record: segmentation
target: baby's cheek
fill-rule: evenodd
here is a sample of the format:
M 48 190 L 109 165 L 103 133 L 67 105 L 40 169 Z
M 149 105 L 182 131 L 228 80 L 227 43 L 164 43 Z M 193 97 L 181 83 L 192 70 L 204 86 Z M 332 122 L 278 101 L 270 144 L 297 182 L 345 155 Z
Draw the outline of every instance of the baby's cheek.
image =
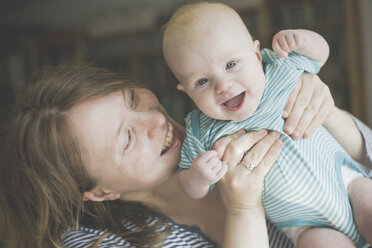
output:
M 200 97 L 195 103 L 200 110 L 207 115 L 213 117 L 214 119 L 216 115 L 219 115 L 219 105 L 213 101 L 211 101 L 207 98 L 210 98 L 206 96 L 207 97 Z
M 251 94 L 254 99 L 259 102 L 261 101 L 264 91 L 265 87 L 265 81 L 259 81 L 257 84 L 256 83 L 252 89 Z

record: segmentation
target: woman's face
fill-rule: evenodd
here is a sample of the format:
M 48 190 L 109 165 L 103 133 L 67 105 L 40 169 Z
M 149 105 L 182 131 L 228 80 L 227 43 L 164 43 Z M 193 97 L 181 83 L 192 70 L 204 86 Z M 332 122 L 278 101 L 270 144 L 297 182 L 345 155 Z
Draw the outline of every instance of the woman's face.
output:
M 97 181 L 97 186 L 120 193 L 136 192 L 154 189 L 169 178 L 176 171 L 176 167 L 180 157 L 181 144 L 184 134 L 183 128 L 169 117 L 158 101 L 156 97 L 151 91 L 140 88 L 127 89 L 122 92 L 117 92 L 100 98 L 84 101 L 75 105 L 69 114 L 73 127 L 83 151 L 83 155 L 88 164 L 88 171 Z

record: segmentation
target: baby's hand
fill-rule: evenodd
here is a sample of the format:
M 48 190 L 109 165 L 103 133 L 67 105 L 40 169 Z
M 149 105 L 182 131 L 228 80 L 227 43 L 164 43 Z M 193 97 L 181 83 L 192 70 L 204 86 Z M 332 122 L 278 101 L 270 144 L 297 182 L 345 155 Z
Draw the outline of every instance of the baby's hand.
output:
M 273 38 L 272 45 L 273 50 L 277 53 L 277 55 L 281 57 L 286 58 L 288 57 L 288 53 L 292 51 L 296 51 L 304 47 L 305 43 L 305 35 L 302 35 L 302 34 L 301 30 L 282 30 L 277 33 Z
M 222 162 L 217 156 L 217 152 L 213 150 L 199 154 L 192 163 L 190 170 L 192 174 L 193 181 L 198 184 L 202 187 L 208 186 L 215 183 L 221 179 L 225 174 L 227 170 L 227 166 L 226 162 Z

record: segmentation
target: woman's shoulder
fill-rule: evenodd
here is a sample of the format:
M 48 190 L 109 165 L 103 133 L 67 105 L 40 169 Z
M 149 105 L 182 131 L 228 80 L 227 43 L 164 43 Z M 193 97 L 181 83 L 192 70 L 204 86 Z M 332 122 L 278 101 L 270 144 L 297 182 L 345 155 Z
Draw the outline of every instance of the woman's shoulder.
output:
M 63 235 L 62 239 L 63 247 L 69 248 L 78 247 L 85 248 L 92 247 L 99 239 L 101 242 L 99 247 L 119 247 L 123 248 L 134 247 L 130 242 L 119 236 L 114 234 L 108 234 L 106 230 L 97 230 L 85 227 L 81 227 L 75 230 L 70 230 Z M 175 223 L 172 219 L 167 218 L 167 222 L 171 227 L 171 231 L 161 247 L 173 247 L 206 248 L 219 247 L 219 246 L 202 233 L 199 227 L 179 224 Z M 159 215 L 149 222 L 154 223 L 160 219 L 161 215 Z M 129 223 L 124 223 L 124 225 L 132 225 Z

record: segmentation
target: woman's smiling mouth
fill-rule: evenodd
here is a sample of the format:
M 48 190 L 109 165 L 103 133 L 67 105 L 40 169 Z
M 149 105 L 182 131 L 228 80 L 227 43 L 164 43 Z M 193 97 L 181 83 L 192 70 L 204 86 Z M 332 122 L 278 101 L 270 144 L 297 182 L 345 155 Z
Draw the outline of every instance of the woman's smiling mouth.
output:
M 168 123 L 168 130 L 164 145 L 163 146 L 161 153 L 161 155 L 165 153 L 171 146 L 173 142 L 174 135 L 173 134 L 173 124 L 169 122 Z

